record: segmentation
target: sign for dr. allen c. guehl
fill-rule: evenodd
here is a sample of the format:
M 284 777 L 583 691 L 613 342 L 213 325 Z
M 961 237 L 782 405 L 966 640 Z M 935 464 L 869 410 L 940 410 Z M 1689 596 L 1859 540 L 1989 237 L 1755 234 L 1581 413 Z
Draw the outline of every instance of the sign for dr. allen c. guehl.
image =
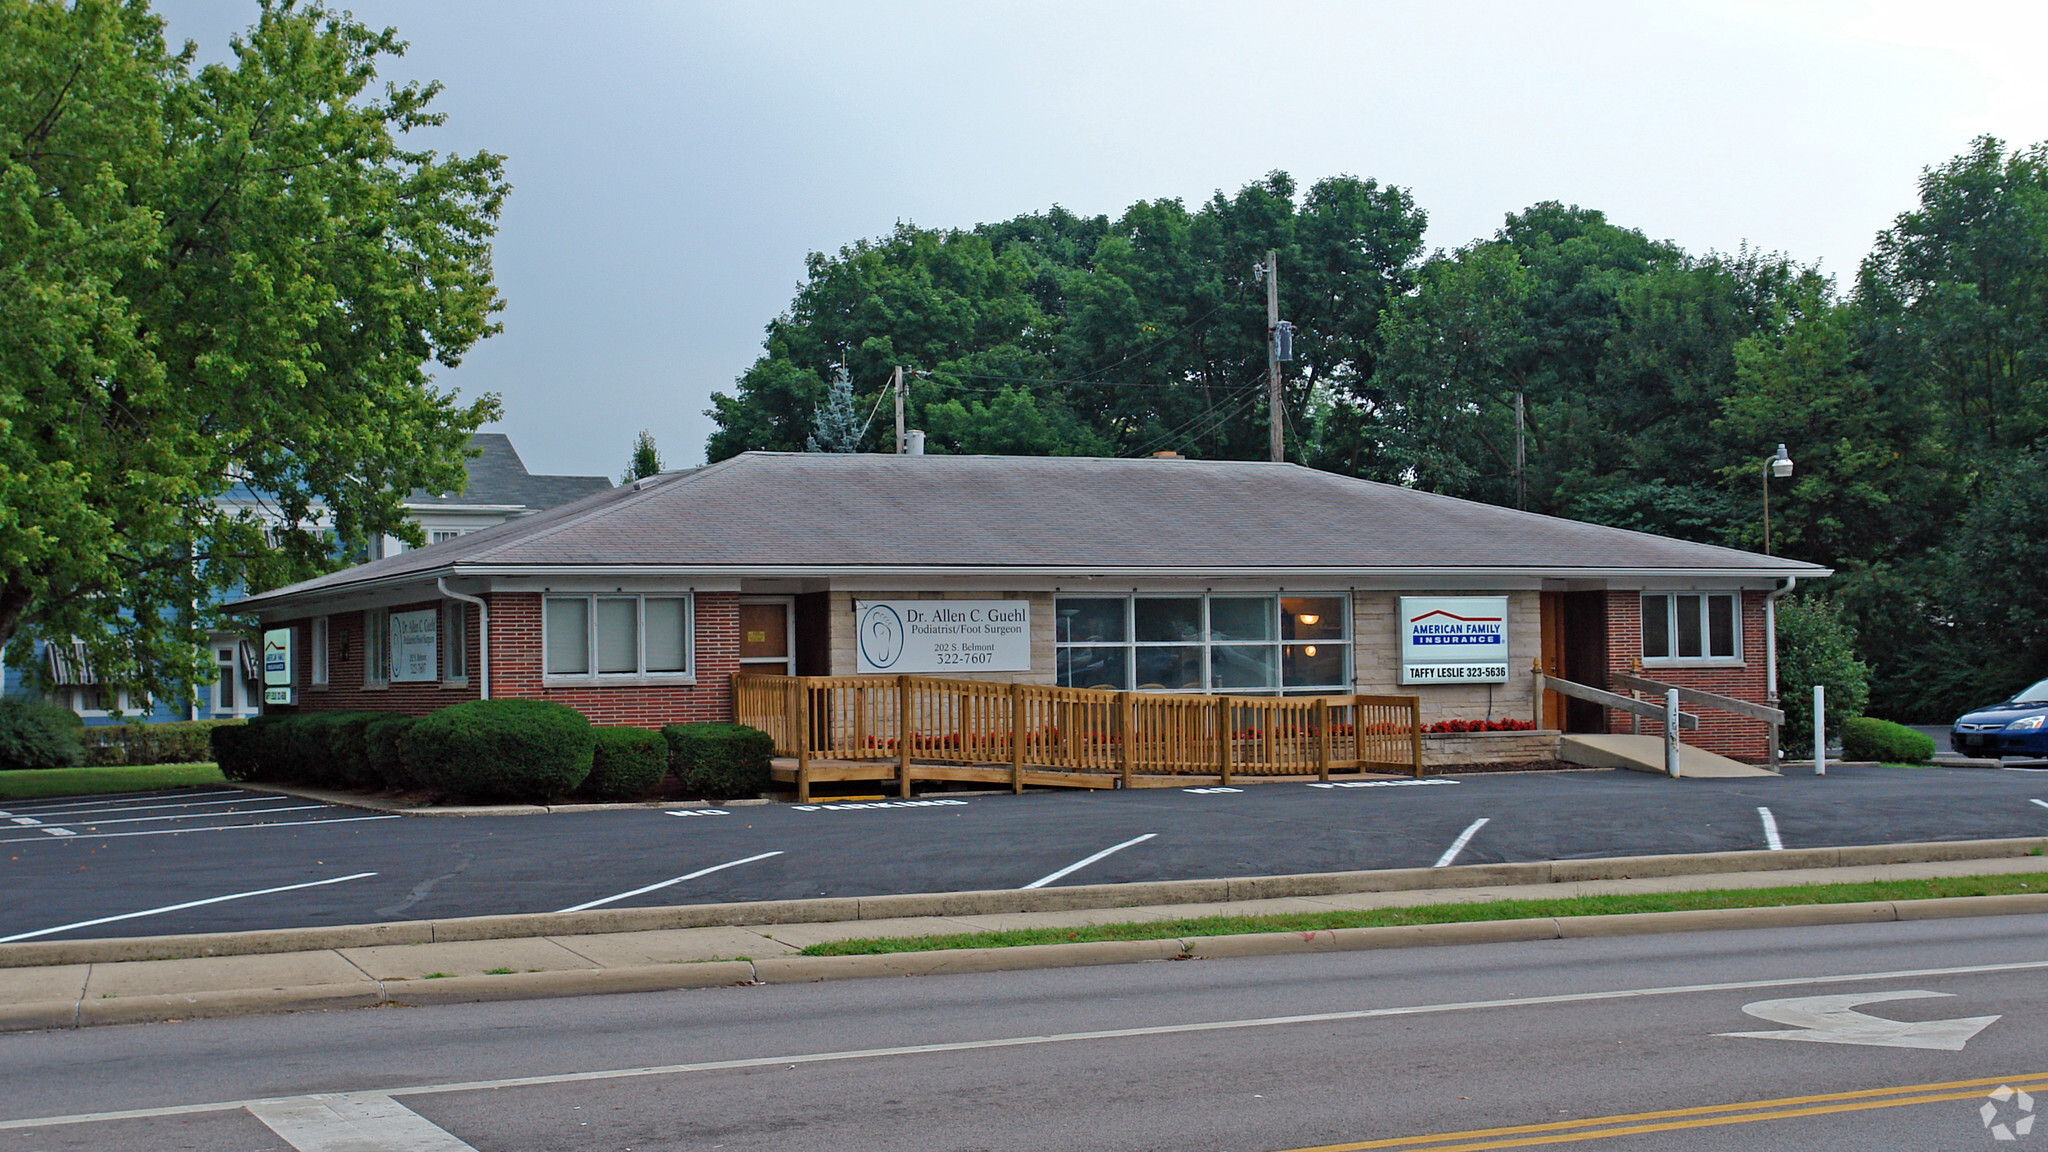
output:
M 860 674 L 1026 671 L 1030 670 L 1030 632 L 1029 603 L 1025 600 L 907 600 L 855 602 L 857 669 Z
M 1447 683 L 1503 683 L 1508 678 L 1507 597 L 1401 597 L 1400 604 L 1401 685 Z

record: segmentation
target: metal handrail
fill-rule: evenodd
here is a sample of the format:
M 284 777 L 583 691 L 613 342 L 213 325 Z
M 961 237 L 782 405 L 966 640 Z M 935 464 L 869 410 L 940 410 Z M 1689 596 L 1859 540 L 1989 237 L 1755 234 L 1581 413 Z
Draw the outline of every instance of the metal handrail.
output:
M 1665 716 L 1665 709 L 1662 704 L 1653 704 L 1549 675 L 1536 671 L 1535 698 L 1540 709 L 1543 692 L 1550 691 L 1645 717 L 1663 723 Z M 1679 715 L 1680 728 L 1697 729 L 1700 723 L 1698 715 L 1681 711 Z
M 1786 716 L 1782 710 L 1685 686 L 1670 684 L 1628 674 L 1616 673 L 1613 677 L 1614 682 L 1622 687 L 1654 692 L 1660 696 L 1671 690 L 1677 690 L 1681 701 L 1709 707 L 1776 725 L 1783 725 Z

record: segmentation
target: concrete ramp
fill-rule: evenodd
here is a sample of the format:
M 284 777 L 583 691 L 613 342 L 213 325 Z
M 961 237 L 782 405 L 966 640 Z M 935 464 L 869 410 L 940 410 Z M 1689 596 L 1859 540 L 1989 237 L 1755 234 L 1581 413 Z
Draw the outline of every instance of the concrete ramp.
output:
M 1559 757 L 1563 761 L 1588 767 L 1621 768 L 1660 774 L 1665 772 L 1663 739 L 1657 736 L 1629 735 L 1569 734 L 1562 736 Z M 1682 778 L 1724 778 L 1765 777 L 1778 775 L 1768 770 L 1682 744 L 1680 748 L 1680 772 Z

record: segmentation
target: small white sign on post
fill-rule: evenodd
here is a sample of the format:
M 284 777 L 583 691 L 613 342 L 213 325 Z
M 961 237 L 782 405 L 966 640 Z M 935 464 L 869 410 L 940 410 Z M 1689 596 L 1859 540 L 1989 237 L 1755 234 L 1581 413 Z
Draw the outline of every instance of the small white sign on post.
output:
M 1507 597 L 1401 597 L 1400 606 L 1401 685 L 1443 683 L 1504 683 L 1508 680 L 1509 658 Z
M 994 672 L 1030 670 L 1030 604 L 1021 600 L 945 600 L 859 601 L 855 602 L 857 669 L 859 674 Z
M 396 682 L 434 681 L 438 676 L 437 625 L 438 612 L 432 609 L 390 613 L 389 620 L 391 663 L 391 681 Z
M 292 653 L 293 630 L 287 627 L 265 630 L 262 635 L 262 649 L 263 703 L 267 705 L 289 705 L 293 703 L 292 675 L 293 670 Z

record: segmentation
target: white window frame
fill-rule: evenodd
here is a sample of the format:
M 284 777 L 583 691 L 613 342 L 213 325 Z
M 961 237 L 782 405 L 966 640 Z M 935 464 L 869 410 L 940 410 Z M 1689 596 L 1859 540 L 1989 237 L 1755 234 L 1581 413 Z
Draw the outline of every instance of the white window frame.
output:
M 384 608 L 365 609 L 362 615 L 364 632 L 363 649 L 363 687 L 367 689 L 388 688 L 390 667 L 389 638 L 389 610 Z
M 1056 595 L 1055 611 L 1060 600 L 1121 600 L 1124 606 L 1124 639 L 1116 642 L 1060 641 L 1055 623 L 1055 679 L 1058 675 L 1060 651 L 1074 649 L 1120 648 L 1126 651 L 1125 666 L 1131 680 L 1124 689 L 1151 693 L 1253 696 L 1350 694 L 1356 682 L 1355 638 L 1352 634 L 1352 598 L 1347 591 L 1249 589 L 1217 592 L 1156 590 L 1124 594 L 1101 594 L 1078 591 Z M 1192 599 L 1201 601 L 1201 639 L 1186 641 L 1139 641 L 1136 637 L 1135 602 L 1140 599 Z M 1134 688 L 1139 651 L 1145 648 L 1200 647 L 1204 684 L 1197 688 Z M 1274 650 L 1278 662 L 1275 672 L 1282 682 L 1270 688 L 1212 686 L 1215 673 L 1214 649 L 1263 646 Z M 1272 641 L 1231 641 L 1214 639 L 1211 602 L 1215 600 L 1264 599 L 1274 605 Z M 1285 600 L 1310 598 L 1340 601 L 1341 638 L 1306 641 L 1287 641 L 1281 605 Z M 1326 645 L 1342 649 L 1343 683 L 1327 685 L 1289 685 L 1284 682 L 1288 646 Z
M 240 717 L 253 716 L 261 711 L 261 685 L 254 685 L 242 675 L 239 647 L 235 642 L 229 642 L 225 649 L 217 642 L 210 646 L 218 678 L 213 686 L 208 712 L 215 717 Z M 221 708 L 221 691 L 227 687 L 231 693 L 229 707 Z M 103 715 L 103 712 L 95 712 L 91 715 Z
M 326 688 L 329 684 L 329 654 L 330 618 L 325 616 L 311 618 L 308 625 L 307 656 L 307 686 L 314 688 Z
M 1744 664 L 1744 596 L 1740 591 L 1686 589 L 1673 591 L 1646 591 L 1639 594 L 1639 602 L 1645 615 L 1640 622 L 1639 651 L 1644 667 L 1723 666 L 1740 666 Z M 1677 598 L 1690 596 L 1701 598 L 1699 643 L 1701 656 L 1680 656 Z M 1716 655 L 1712 650 L 1711 608 L 1709 601 L 1716 598 L 1731 601 L 1733 653 Z M 1648 653 L 1648 601 L 1662 600 L 1665 617 L 1665 636 L 1669 650 L 1666 655 L 1653 656 Z
M 467 605 L 460 601 L 450 600 L 444 602 L 440 620 L 441 638 L 442 683 L 448 686 L 465 686 L 469 682 L 468 651 Z
M 696 674 L 694 594 L 687 592 L 599 593 L 547 593 L 543 594 L 540 657 L 544 683 L 564 685 L 636 683 L 695 684 Z M 637 670 L 629 672 L 598 672 L 598 600 L 630 600 L 634 602 Z M 550 633 L 548 601 L 579 600 L 585 604 L 585 647 L 587 671 L 580 673 L 554 673 L 547 668 Z M 647 671 L 646 666 L 647 655 L 645 606 L 647 600 L 679 600 L 682 606 L 684 670 L 676 671 Z

